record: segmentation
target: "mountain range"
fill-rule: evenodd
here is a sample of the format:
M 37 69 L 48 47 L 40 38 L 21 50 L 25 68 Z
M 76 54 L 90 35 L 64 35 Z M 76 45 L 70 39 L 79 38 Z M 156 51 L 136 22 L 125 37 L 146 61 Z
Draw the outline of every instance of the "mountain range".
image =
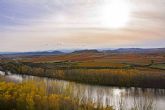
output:
M 76 50 L 69 53 L 73 54 L 89 53 L 165 53 L 165 48 L 150 48 L 146 49 L 138 48 L 118 48 L 120 49 L 115 49 L 111 50 L 113 49 L 105 50 L 90 49 L 82 50 Z M 57 50 L 55 51 L 44 51 L 28 52 L 1 52 L 0 55 L 3 56 L 7 55 L 18 56 L 43 56 L 50 55 L 48 56 L 53 55 L 58 55 L 67 54 L 68 52 L 57 51 Z

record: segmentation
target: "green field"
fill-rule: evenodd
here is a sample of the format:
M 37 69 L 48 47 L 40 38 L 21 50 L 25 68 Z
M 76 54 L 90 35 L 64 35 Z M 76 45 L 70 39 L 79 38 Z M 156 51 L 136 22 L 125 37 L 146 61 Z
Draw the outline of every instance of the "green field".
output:
M 165 70 L 165 63 L 161 63 L 163 64 L 155 64 L 151 65 L 152 68 L 163 69 Z

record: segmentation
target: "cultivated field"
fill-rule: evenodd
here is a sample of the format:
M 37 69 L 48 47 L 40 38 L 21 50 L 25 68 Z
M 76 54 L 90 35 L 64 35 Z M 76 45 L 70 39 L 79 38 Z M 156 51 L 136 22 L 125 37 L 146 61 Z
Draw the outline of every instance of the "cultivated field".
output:
M 86 51 L 82 52 L 78 52 L 66 54 L 59 55 L 41 56 L 23 56 L 7 58 L 1 60 L 1 69 L 10 71 L 14 73 L 23 74 L 27 74 L 32 75 L 49 77 L 61 79 L 74 81 L 84 83 L 103 85 L 112 86 L 132 87 L 157 88 L 165 88 L 165 53 L 113 53 Z

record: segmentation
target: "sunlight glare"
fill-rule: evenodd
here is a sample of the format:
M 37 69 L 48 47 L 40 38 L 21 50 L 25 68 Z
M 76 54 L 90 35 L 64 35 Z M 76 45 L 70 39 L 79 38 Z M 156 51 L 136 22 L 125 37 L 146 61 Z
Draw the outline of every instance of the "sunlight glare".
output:
M 121 0 L 113 0 L 113 1 L 106 3 L 102 6 L 100 18 L 101 24 L 103 27 L 110 28 L 120 28 L 126 25 L 127 23 L 130 19 L 130 4 L 128 2 Z

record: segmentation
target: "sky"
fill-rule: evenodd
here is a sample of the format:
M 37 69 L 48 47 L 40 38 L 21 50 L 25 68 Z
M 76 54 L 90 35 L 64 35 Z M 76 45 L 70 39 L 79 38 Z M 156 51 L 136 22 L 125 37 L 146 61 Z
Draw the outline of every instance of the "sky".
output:
M 165 0 L 0 0 L 0 52 L 16 52 L 35 51 L 50 50 L 73 49 L 90 49 L 113 48 L 160 48 L 165 47 Z

